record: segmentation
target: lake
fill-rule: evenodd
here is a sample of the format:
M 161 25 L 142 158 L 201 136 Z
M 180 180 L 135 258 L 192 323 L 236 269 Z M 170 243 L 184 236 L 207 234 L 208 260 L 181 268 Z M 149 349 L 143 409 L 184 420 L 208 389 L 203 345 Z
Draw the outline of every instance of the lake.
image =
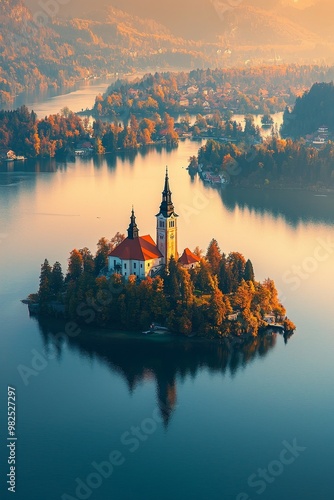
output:
M 186 168 L 189 156 L 197 153 L 201 143 L 187 140 L 171 150 L 153 148 L 146 152 L 113 157 L 78 159 L 73 163 L 61 164 L 53 160 L 0 166 L 0 226 L 1 406 L 0 487 L 6 498 L 9 448 L 7 444 L 7 386 L 15 387 L 17 400 L 16 500 L 53 500 L 90 499 L 103 500 L 182 500 L 236 500 L 327 499 L 332 497 L 333 419 L 334 404 L 332 392 L 334 339 L 332 323 L 334 260 L 334 195 L 317 196 L 310 192 L 294 191 L 216 189 L 204 186 L 198 178 L 191 179 Z M 65 270 L 70 250 L 86 246 L 95 251 L 98 238 L 127 230 L 132 204 L 135 208 L 140 235 L 150 234 L 155 238 L 155 215 L 160 204 L 166 164 L 168 165 L 175 209 L 178 213 L 179 251 L 199 245 L 204 251 L 214 236 L 224 252 L 239 251 L 252 261 L 257 279 L 274 278 L 290 318 L 297 324 L 297 332 L 285 343 L 281 335 L 265 336 L 238 348 L 214 342 L 159 336 L 146 337 L 136 334 L 83 331 L 77 336 L 59 340 L 66 327 L 61 321 L 36 321 L 20 301 L 37 289 L 41 262 L 47 257 L 51 263 L 59 260 Z M 74 108 L 70 97 L 59 98 L 57 106 Z M 52 101 L 39 103 L 40 109 L 52 111 Z

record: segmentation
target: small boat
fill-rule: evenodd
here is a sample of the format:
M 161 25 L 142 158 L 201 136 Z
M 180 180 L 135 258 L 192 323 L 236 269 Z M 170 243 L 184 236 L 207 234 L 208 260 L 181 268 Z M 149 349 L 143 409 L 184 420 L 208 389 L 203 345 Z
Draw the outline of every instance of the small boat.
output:
M 156 334 L 168 333 L 169 331 L 169 329 L 160 325 L 153 323 L 150 326 L 149 330 L 141 332 L 146 335 L 151 334 L 158 333 Z
M 169 329 L 160 325 L 153 323 L 152 323 L 150 327 L 151 330 L 156 333 L 165 333 L 169 331 Z
M 23 156 L 17 156 L 16 159 L 16 161 L 25 161 L 27 158 Z

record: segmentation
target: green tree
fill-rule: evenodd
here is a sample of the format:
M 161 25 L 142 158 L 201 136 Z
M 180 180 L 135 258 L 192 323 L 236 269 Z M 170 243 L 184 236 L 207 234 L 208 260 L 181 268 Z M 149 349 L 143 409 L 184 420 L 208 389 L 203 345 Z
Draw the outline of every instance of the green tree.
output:
M 47 306 L 52 296 L 52 291 L 51 287 L 52 279 L 52 270 L 50 264 L 46 258 L 44 262 L 41 266 L 41 270 L 39 282 L 39 288 L 38 295 L 40 307 L 40 311 L 43 313 L 47 311 Z
M 248 259 L 245 264 L 244 279 L 246 281 L 254 281 L 255 278 L 254 273 L 252 262 Z
M 51 277 L 51 289 L 53 294 L 56 295 L 62 291 L 63 286 L 64 282 L 64 278 L 61 265 L 59 262 L 55 262 L 52 268 Z

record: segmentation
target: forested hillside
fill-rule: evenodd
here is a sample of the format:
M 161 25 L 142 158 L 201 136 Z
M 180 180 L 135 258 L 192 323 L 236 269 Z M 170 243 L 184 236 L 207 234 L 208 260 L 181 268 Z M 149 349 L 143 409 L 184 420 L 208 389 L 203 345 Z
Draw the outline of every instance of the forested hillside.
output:
M 203 4 L 194 10 L 186 1 L 172 9 L 170 4 L 156 6 L 150 3 L 150 10 L 140 3 L 141 12 L 133 8 L 126 12 L 117 8 L 107 1 L 95 4 L 73 0 L 65 4 L 53 3 L 57 8 L 51 11 L 45 7 L 46 2 L 35 2 L 31 0 L 2 0 L 0 4 L 0 105 L 11 103 L 16 95 L 24 91 L 42 90 L 51 87 L 58 88 L 72 84 L 79 79 L 116 73 L 126 73 L 138 70 L 158 70 L 162 68 L 208 68 L 240 66 L 248 68 L 265 64 L 279 64 L 290 61 L 309 62 L 322 64 L 326 61 L 333 61 L 333 47 L 329 38 L 324 38 L 310 29 L 284 16 L 284 9 L 274 11 L 250 3 L 245 0 L 222 12 L 221 3 L 213 1 L 203 10 Z M 126 10 L 131 5 L 123 2 L 121 8 Z
M 329 83 L 317 83 L 313 85 L 309 92 L 298 98 L 291 112 L 287 109 L 284 115 L 284 122 L 282 128 L 282 134 L 285 136 L 290 136 L 295 138 L 302 137 L 315 132 L 320 126 L 327 126 L 332 132 L 334 129 L 334 88 L 333 81 Z

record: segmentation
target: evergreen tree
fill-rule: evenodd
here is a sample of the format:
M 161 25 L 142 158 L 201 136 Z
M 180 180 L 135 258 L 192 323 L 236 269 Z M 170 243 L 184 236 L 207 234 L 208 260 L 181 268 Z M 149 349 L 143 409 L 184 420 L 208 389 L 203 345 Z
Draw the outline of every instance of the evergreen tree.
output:
M 225 254 L 223 254 L 221 259 L 218 277 L 220 290 L 225 294 L 227 294 L 231 293 L 232 289 L 232 276 L 230 267 L 228 264 Z
M 232 292 L 236 291 L 244 276 L 246 262 L 244 256 L 238 252 L 231 252 L 228 256 L 227 261 L 231 275 L 231 290 Z
M 56 295 L 62 290 L 64 282 L 64 278 L 61 265 L 59 262 L 55 262 L 52 268 L 51 277 L 51 289 L 53 294 Z
M 248 259 L 245 266 L 244 276 L 244 280 L 247 281 L 254 281 L 255 278 L 254 273 L 252 262 Z
M 52 280 L 52 270 L 50 264 L 46 258 L 44 262 L 41 266 L 41 270 L 39 282 L 39 288 L 38 295 L 40 307 L 41 312 L 43 313 L 47 311 L 47 305 L 50 300 L 52 296 L 51 284 Z

